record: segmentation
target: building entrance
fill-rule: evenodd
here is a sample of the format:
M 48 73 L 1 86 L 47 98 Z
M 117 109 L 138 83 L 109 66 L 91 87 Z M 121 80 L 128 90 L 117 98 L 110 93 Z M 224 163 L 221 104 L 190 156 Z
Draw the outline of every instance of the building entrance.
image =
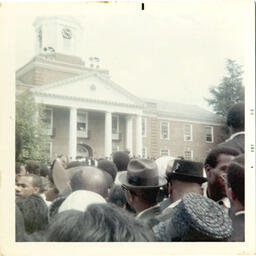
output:
M 85 144 L 78 144 L 77 147 L 77 157 L 75 158 L 79 159 L 84 158 L 89 158 L 93 157 L 93 151 L 91 147 L 89 145 Z

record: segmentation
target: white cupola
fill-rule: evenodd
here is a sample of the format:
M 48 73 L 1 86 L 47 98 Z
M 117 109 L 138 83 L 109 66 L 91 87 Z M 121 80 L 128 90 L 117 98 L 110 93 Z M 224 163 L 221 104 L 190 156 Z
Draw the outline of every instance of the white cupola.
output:
M 80 23 L 75 19 L 70 17 L 64 16 L 49 17 L 38 17 L 34 22 L 36 45 L 35 43 L 36 51 L 36 55 L 44 53 L 50 53 L 54 52 L 62 54 L 75 56 L 80 57 L 83 55 L 83 29 Z

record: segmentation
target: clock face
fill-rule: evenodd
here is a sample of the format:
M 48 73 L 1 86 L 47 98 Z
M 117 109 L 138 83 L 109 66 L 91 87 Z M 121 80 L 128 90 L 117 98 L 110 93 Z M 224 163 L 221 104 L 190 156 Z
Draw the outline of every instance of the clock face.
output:
M 69 28 L 65 28 L 62 30 L 62 34 L 63 38 L 67 39 L 71 39 L 72 37 L 72 33 L 70 29 Z

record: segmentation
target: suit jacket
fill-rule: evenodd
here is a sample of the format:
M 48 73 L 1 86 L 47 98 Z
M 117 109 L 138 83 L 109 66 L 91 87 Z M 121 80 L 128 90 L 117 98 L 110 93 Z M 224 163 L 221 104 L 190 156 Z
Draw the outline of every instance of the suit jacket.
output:
M 228 140 L 227 141 L 220 144 L 218 145 L 223 146 L 231 147 L 237 149 L 240 153 L 244 153 L 244 149 L 245 135 L 243 134 L 239 134 L 235 135 L 236 134 L 232 135 L 235 136 L 232 138 L 232 136 L 231 137 L 232 139 Z
M 236 217 L 235 214 L 232 218 L 232 224 L 233 230 L 232 235 L 229 240 L 231 242 L 244 242 L 245 240 L 244 220 L 244 213 L 237 215 Z

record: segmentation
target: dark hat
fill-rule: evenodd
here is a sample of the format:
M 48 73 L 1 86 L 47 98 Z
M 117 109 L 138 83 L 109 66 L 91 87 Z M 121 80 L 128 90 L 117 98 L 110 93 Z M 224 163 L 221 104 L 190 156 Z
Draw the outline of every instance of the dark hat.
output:
M 114 162 L 109 160 L 103 159 L 101 160 L 99 160 L 98 163 L 97 167 L 101 169 L 111 175 L 111 176 L 113 180 L 114 181 L 117 174 L 117 170 L 118 171 L 116 166 Z
M 176 179 L 184 181 L 192 182 L 203 183 L 207 181 L 208 180 L 204 177 L 203 176 L 203 163 L 199 162 L 196 162 L 188 160 L 182 160 L 178 159 L 174 161 L 174 163 L 171 172 L 167 174 L 168 179 Z
M 227 213 L 225 213 L 221 206 L 214 201 L 199 194 L 195 193 L 187 193 L 181 201 L 174 209 L 171 220 L 167 223 L 166 228 L 166 236 L 172 239 L 172 241 L 176 240 L 191 241 L 216 241 L 225 240 L 231 236 L 232 232 L 232 222 Z
M 119 176 L 119 181 L 123 184 L 129 187 L 145 188 L 154 187 L 160 187 L 166 184 L 167 182 L 165 178 L 159 176 L 158 168 L 155 162 L 151 160 L 145 159 L 132 159 L 129 163 L 127 168 L 127 172 L 124 173 Z
M 114 153 L 113 154 L 113 161 L 115 164 L 119 172 L 120 171 L 125 171 L 127 168 L 128 164 L 130 160 L 129 154 L 127 152 L 123 151 L 118 151 Z

